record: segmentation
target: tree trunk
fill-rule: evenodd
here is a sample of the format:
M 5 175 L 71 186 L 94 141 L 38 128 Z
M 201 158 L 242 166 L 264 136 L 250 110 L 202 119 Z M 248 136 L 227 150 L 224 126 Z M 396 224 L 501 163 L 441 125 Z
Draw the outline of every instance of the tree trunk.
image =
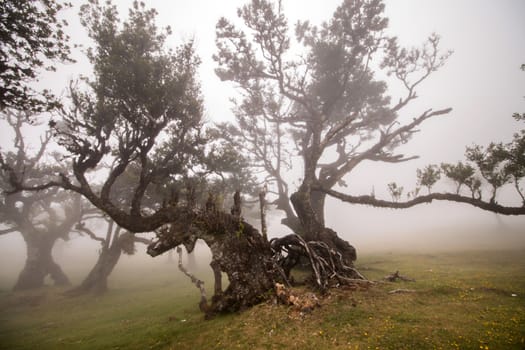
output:
M 312 191 L 311 196 L 311 202 L 312 208 L 320 224 L 325 225 L 325 211 L 324 213 L 326 195 L 325 193 L 318 191 Z
M 178 219 L 168 227 L 158 230 L 156 239 L 148 246 L 147 252 L 152 258 L 183 244 L 189 252 L 193 251 L 197 240 L 202 239 L 208 246 L 212 253 L 211 266 L 214 272 L 214 294 L 209 305 L 205 297 L 198 306 L 210 317 L 217 313 L 237 311 L 255 305 L 275 294 L 276 283 L 289 283 L 287 273 L 291 263 L 295 263 L 298 257 L 305 256 L 311 263 L 317 285 L 324 292 L 334 280 L 337 284 L 346 283 L 369 282 L 351 266 L 355 258 L 355 250 L 345 241 L 339 238 L 336 233 L 320 224 L 312 208 L 309 191 L 300 190 L 293 194 L 291 199 L 303 227 L 305 238 L 295 235 L 269 241 L 252 226 L 240 217 L 240 200 L 237 192 L 234 206 L 229 214 L 212 209 L 202 210 L 184 207 L 176 208 L 179 212 Z M 229 284 L 226 290 L 222 290 L 221 271 L 227 274 Z M 201 285 L 198 280 L 190 276 L 200 289 Z
M 238 216 L 239 210 L 232 215 L 217 211 L 201 212 L 196 210 L 188 213 L 187 220 L 174 222 L 169 230 L 162 230 L 157 233 L 157 239 L 148 246 L 148 254 L 155 257 L 183 243 L 191 253 L 197 239 L 202 239 L 210 249 L 212 253 L 212 266 L 214 270 L 215 284 L 214 289 L 215 293 L 210 304 L 204 308 L 208 317 L 218 313 L 238 311 L 261 302 L 273 294 L 275 281 L 280 281 L 281 275 L 274 263 L 269 242 L 251 225 Z M 226 273 L 229 283 L 228 287 L 223 291 L 220 271 Z
M 47 233 L 39 232 L 33 232 L 30 234 L 23 234 L 26 243 L 27 255 L 25 265 L 19 276 L 13 290 L 24 290 L 44 287 L 44 279 L 48 274 L 52 278 L 56 286 L 65 286 L 70 285 L 69 279 L 58 264 L 53 260 L 52 253 L 52 249 L 58 237 Z
M 278 280 L 279 275 L 272 265 L 271 252 L 268 242 L 264 240 L 261 234 L 254 228 L 246 224 L 238 234 L 227 234 L 222 249 L 222 257 L 217 261 L 220 269 L 226 273 L 229 281 L 229 285 L 223 293 L 214 295 L 211 306 L 212 312 L 230 312 L 240 310 L 259 303 L 265 299 L 268 291 L 273 291 L 275 282 Z M 214 254 L 216 258 L 218 254 Z
M 118 242 L 114 242 L 110 248 L 103 248 L 95 265 L 80 285 L 65 293 L 70 296 L 75 296 L 90 293 L 97 295 L 103 294 L 108 290 L 107 281 L 109 276 L 118 262 L 122 253 L 122 250 Z
M 325 227 L 323 223 L 319 218 L 317 213 L 312 204 L 311 192 L 309 186 L 302 185 L 290 198 L 301 224 L 303 233 L 302 237 L 308 242 L 311 241 L 320 241 L 325 243 L 331 248 L 341 253 L 344 263 L 351 267 L 356 259 L 356 249 L 345 240 L 340 238 L 334 230 Z M 316 196 L 316 203 L 318 206 L 320 198 Z M 324 204 L 324 197 L 322 200 Z

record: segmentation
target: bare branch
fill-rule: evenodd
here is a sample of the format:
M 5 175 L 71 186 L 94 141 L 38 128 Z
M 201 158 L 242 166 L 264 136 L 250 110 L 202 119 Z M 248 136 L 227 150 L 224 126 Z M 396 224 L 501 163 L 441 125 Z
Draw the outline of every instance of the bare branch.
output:
M 330 187 L 337 183 L 342 177 L 351 171 L 360 163 L 364 160 L 371 160 L 391 162 L 395 160 L 402 161 L 413 159 L 415 157 L 401 158 L 395 158 L 399 156 L 384 156 L 384 149 L 392 144 L 396 139 L 404 134 L 413 132 L 413 129 L 426 120 L 434 116 L 449 114 L 453 108 L 440 109 L 442 110 L 433 111 L 430 109 L 426 111 L 416 118 L 410 123 L 393 130 L 389 130 L 392 125 L 387 129 L 387 132 L 382 132 L 378 141 L 366 150 L 357 155 L 346 160 L 345 161 L 344 165 L 340 166 L 337 170 L 332 172 L 329 178 L 327 178 L 324 185 Z
M 318 190 L 324 192 L 333 197 L 352 204 L 370 205 L 376 207 L 399 209 L 406 209 L 421 204 L 430 203 L 434 200 L 446 201 L 450 201 L 469 204 L 478 208 L 492 212 L 505 215 L 525 215 L 525 206 L 519 207 L 508 207 L 500 205 L 496 203 L 486 202 L 476 198 L 468 197 L 452 193 L 432 193 L 427 195 L 415 197 L 411 200 L 404 202 L 396 202 L 381 200 L 368 195 L 360 196 L 354 196 L 342 193 L 331 189 L 319 188 Z
M 149 239 L 143 237 L 135 236 L 134 235 L 133 240 L 135 243 L 139 243 L 143 244 L 148 245 L 152 243 L 152 241 L 153 240 Z
M 20 229 L 19 228 L 15 226 L 16 227 L 5 228 L 7 229 L 1 229 L 0 231 L 0 235 L 8 234 L 14 232 L 19 232 Z
M 200 291 L 201 295 L 201 299 L 199 305 L 200 310 L 205 313 L 208 312 L 208 308 L 209 308 L 207 300 L 206 292 L 203 281 L 197 278 L 192 274 L 183 266 L 182 261 L 182 248 L 178 245 L 176 249 L 178 254 L 179 259 L 178 260 L 178 264 L 179 270 L 183 272 L 187 276 L 191 279 L 192 283 L 194 283 Z
M 97 236 L 93 231 L 86 227 L 83 223 L 78 223 L 74 228 L 74 230 L 82 234 L 86 234 L 87 235 L 92 239 L 98 241 L 102 243 L 105 243 L 106 241 L 105 239 Z

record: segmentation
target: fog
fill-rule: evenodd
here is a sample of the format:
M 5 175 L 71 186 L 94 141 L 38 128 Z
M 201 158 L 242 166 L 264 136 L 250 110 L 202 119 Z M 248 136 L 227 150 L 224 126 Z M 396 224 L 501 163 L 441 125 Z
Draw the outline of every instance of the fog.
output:
M 340 190 L 357 195 L 375 193 L 378 198 L 389 199 L 386 184 L 395 181 L 410 191 L 416 184 L 415 170 L 431 163 L 454 162 L 464 159 L 465 147 L 474 143 L 485 145 L 491 141 L 510 141 L 519 126 L 511 117 L 512 113 L 525 111 L 525 73 L 518 68 L 525 62 L 525 47 L 523 43 L 525 2 L 520 0 L 494 1 L 393 0 L 386 2 L 386 16 L 390 18 L 389 32 L 399 36 L 402 45 L 418 45 L 434 31 L 442 36 L 441 48 L 455 50 L 446 65 L 421 86 L 418 92 L 419 97 L 407 111 L 404 121 L 408 121 L 426 109 L 454 108 L 451 114 L 429 120 L 421 126 L 421 130 L 401 151 L 407 155 L 420 155 L 419 159 L 401 164 L 380 164 L 364 163 L 347 178 L 348 187 Z M 460 204 L 448 203 L 434 203 L 403 210 L 382 209 L 345 204 L 330 198 L 326 206 L 326 223 L 357 248 L 358 254 L 379 251 L 405 251 L 511 249 L 525 249 L 525 217 L 505 217 Z M 161 1 L 144 1 L 159 11 L 159 25 L 170 25 L 174 32 L 168 43 L 174 46 L 182 40 L 194 38 L 203 63 L 199 71 L 208 122 L 232 120 L 230 99 L 235 93 L 233 87 L 219 81 L 213 71 L 216 66 L 211 57 L 216 50 L 214 42 L 215 24 L 220 16 L 235 19 L 237 7 L 246 2 L 239 0 L 217 1 L 193 0 Z M 100 243 L 74 235 L 68 242 L 58 241 L 53 252 L 56 260 L 72 278 L 73 284 L 78 283 L 95 263 Z M 0 235 L 0 288 L 7 288 L 15 282 L 17 273 L 22 269 L 25 257 L 25 245 L 19 234 Z M 290 25 L 300 19 L 318 23 L 329 18 L 340 0 L 318 1 L 283 0 Z M 77 63 L 61 66 L 56 73 L 46 73 L 40 84 L 62 94 L 69 80 L 89 72 L 89 66 L 79 50 L 74 53 Z M 139 244 L 137 255 L 122 257 L 118 265 L 135 264 L 154 267 L 166 263 L 166 255 L 153 259 L 146 255 L 144 246 Z M 76 17 L 79 2 L 75 0 L 75 8 L 65 14 L 71 25 L 68 29 L 73 41 L 89 47 L 89 42 Z M 279 223 L 280 212 L 269 212 L 269 233 L 273 238 L 290 232 Z M 517 198 L 510 190 L 497 197 L 502 203 L 517 204 Z M 0 146 L 4 149 L 11 147 L 10 134 L 3 128 Z M 118 0 L 120 14 L 125 14 L 132 1 Z M 206 264 L 210 254 L 200 245 L 197 250 Z M 393 84 L 391 91 L 394 100 L 400 96 L 400 88 Z M 440 189 L 451 190 L 444 181 Z

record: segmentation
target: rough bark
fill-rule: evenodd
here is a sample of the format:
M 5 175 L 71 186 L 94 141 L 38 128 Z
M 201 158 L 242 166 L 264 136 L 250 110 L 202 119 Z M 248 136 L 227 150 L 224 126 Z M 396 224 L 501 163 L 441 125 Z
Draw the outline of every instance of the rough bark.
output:
M 13 290 L 24 290 L 43 287 L 45 278 L 48 274 L 54 282 L 56 286 L 66 286 L 71 284 L 69 279 L 58 264 L 54 260 L 52 256 L 52 249 L 58 237 L 40 232 L 33 234 L 23 234 L 26 244 L 27 252 L 27 256 L 24 268 L 20 273 Z
M 312 191 L 311 196 L 311 203 L 313 211 L 317 214 L 317 218 L 322 225 L 325 225 L 325 203 L 326 195 L 324 192 L 316 191 Z
M 299 235 L 291 235 L 270 242 L 253 227 L 240 217 L 240 197 L 236 194 L 231 214 L 218 211 L 210 207 L 205 209 L 177 208 L 179 220 L 157 231 L 157 239 L 148 246 L 148 254 L 154 257 L 183 244 L 188 252 L 192 252 L 198 239 L 202 239 L 208 246 L 212 253 L 211 266 L 214 272 L 214 294 L 209 305 L 201 298 L 200 308 L 210 317 L 218 313 L 238 311 L 256 304 L 274 295 L 276 291 L 276 283 L 285 283 L 289 285 L 289 273 L 302 257 L 307 259 L 312 266 L 313 276 L 312 281 L 324 292 L 333 284 L 368 283 L 368 281 L 351 266 L 355 256 L 355 249 L 351 255 L 339 242 L 336 233 L 320 224 L 315 218 L 309 200 L 303 204 L 304 198 L 308 198 L 308 192 L 294 194 L 292 201 L 296 207 L 303 228 L 310 238 L 308 242 Z M 228 276 L 229 284 L 225 290 L 222 289 L 222 271 Z M 311 228 L 315 225 L 317 232 Z M 321 241 L 313 241 L 317 237 Z
M 312 205 L 312 201 L 310 195 L 311 192 L 307 189 L 300 189 L 291 196 L 291 200 L 301 224 L 304 233 L 302 236 L 307 242 L 314 241 L 320 241 L 325 243 L 332 249 L 336 250 L 341 254 L 346 265 L 352 266 L 357 257 L 355 248 L 345 240 L 340 238 L 334 230 L 325 227 L 320 221 Z
M 208 211 L 194 209 L 188 210 L 184 221 L 180 220 L 157 233 L 157 239 L 148 246 L 148 254 L 155 257 L 183 243 L 189 252 L 193 251 L 197 239 L 202 239 L 208 246 L 212 253 L 212 260 L 211 265 L 215 274 L 214 294 L 207 312 L 207 318 L 218 313 L 238 311 L 259 303 L 273 294 L 275 282 L 280 280 L 281 274 L 278 266 L 272 261 L 272 252 L 269 244 L 257 230 L 239 216 L 238 206 L 233 206 L 232 215 L 214 210 Z M 229 285 L 222 291 L 221 271 L 227 274 Z

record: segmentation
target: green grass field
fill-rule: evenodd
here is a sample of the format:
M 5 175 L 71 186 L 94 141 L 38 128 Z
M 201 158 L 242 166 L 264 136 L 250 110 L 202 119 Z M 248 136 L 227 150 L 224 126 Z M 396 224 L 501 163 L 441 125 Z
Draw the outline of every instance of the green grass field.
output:
M 164 265 L 154 270 L 137 266 L 122 267 L 111 281 L 111 291 L 103 297 L 88 296 L 77 298 L 63 297 L 57 289 L 51 287 L 29 293 L 13 293 L 3 290 L 0 295 L 0 349 L 276 349 L 525 349 L 525 251 L 480 252 L 420 254 L 369 254 L 360 257 L 357 266 L 369 279 L 379 279 L 396 270 L 417 280 L 414 282 L 380 283 L 367 290 L 335 290 L 321 299 L 322 306 L 309 314 L 302 315 L 288 307 L 271 303 L 262 304 L 239 314 L 226 315 L 205 322 L 198 308 L 199 291 L 172 265 Z M 417 290 L 412 293 L 388 294 L 391 290 L 401 288 Z M 211 274 L 201 271 L 209 279 Z

